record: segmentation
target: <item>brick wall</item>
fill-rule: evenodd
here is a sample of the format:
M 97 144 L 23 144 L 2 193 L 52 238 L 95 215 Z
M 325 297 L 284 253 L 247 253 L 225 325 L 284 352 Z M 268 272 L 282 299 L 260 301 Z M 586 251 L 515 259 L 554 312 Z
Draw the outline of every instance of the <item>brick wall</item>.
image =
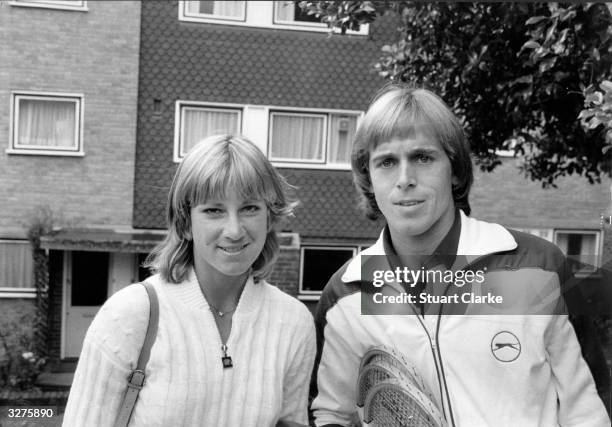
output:
M 5 1 L 0 9 L 0 76 L 0 198 L 2 205 L 0 216 L 0 236 L 3 230 L 19 230 L 38 205 L 46 205 L 72 222 L 77 221 L 82 225 L 131 225 L 136 121 L 140 3 L 132 1 L 112 2 L 87 2 L 89 11 L 83 12 L 12 6 Z M 4 149 L 9 147 L 9 116 L 11 91 L 34 91 L 79 93 L 84 95 L 84 120 L 83 131 L 84 157 L 39 156 L 7 154 Z
M 278 287 L 285 292 L 291 295 L 295 296 L 298 294 L 299 284 L 299 276 L 300 254 L 299 248 L 281 248 L 279 256 L 269 279 L 270 283 Z
M 574 176 L 559 179 L 557 188 L 543 189 L 540 184 L 524 178 L 517 168 L 519 161 L 507 157 L 493 173 L 476 172 L 474 185 L 470 194 L 470 203 L 472 207 L 472 215 L 477 218 L 502 224 L 513 227 L 600 229 L 600 214 L 606 210 L 610 202 L 609 183 L 591 184 L 584 177 Z

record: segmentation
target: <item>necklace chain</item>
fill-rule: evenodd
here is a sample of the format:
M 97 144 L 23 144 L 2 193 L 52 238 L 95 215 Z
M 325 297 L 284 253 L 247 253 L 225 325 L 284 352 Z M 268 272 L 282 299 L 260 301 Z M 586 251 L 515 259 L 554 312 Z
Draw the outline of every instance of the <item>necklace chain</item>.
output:
M 222 317 L 226 314 L 227 314 L 231 313 L 236 310 L 238 303 L 230 310 L 222 311 L 220 310 L 210 302 L 207 301 L 210 309 L 211 308 L 215 310 L 210 310 L 214 313 L 212 314 L 216 314 L 220 317 Z
M 242 285 L 242 287 L 239 293 L 238 292 L 238 297 L 233 308 L 223 311 L 222 311 L 214 305 L 212 304 L 204 291 L 205 290 L 201 287 L 203 295 L 205 299 L 208 304 L 209 308 L 214 315 L 219 315 L 217 316 L 222 317 L 227 314 L 234 312 L 237 308 L 241 294 L 244 289 L 246 282 Z

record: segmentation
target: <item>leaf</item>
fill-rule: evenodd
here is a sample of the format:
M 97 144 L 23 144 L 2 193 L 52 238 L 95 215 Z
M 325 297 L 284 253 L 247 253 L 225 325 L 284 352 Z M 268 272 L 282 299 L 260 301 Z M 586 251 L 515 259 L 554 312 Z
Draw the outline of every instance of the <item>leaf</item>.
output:
M 607 93 L 612 93 L 612 81 L 606 80 L 605 80 L 600 83 L 601 90 L 602 89 Z
M 541 45 L 535 41 L 531 40 L 529 41 L 528 41 L 522 46 L 521 50 L 524 49 L 537 49 L 541 47 Z
M 585 98 L 585 103 L 591 103 L 596 105 L 600 105 L 603 101 L 603 96 L 601 92 L 595 91 L 595 92 L 588 94 Z
M 545 16 L 536 16 L 528 19 L 525 23 L 525 25 L 533 25 L 538 23 L 544 20 L 549 19 Z
M 539 71 L 540 73 L 544 73 L 549 70 L 553 68 L 556 62 L 557 58 L 558 57 L 552 57 L 544 60 L 540 63 L 539 67 Z

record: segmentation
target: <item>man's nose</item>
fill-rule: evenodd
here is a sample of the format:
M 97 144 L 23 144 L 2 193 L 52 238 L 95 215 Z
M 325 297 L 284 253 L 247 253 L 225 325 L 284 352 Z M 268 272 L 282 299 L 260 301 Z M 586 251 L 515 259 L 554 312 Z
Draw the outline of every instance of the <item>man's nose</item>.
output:
M 396 186 L 401 189 L 405 189 L 416 186 L 417 182 L 417 178 L 415 169 L 410 163 L 406 161 L 402 161 L 399 168 Z

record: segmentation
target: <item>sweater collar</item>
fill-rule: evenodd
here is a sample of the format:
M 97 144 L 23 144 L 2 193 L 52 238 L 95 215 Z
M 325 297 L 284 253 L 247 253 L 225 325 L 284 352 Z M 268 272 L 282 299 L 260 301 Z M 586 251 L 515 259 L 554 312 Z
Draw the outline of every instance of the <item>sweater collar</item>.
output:
M 460 211 L 460 230 L 457 248 L 457 255 L 463 255 L 470 262 L 485 255 L 511 250 L 517 248 L 517 243 L 508 230 L 498 224 L 485 222 L 468 217 L 463 211 Z M 362 256 L 377 255 L 386 255 L 385 248 L 385 238 L 383 230 L 375 244 L 362 252 L 352 259 L 343 275 L 342 274 L 341 280 L 346 283 L 361 280 L 361 276 Z M 375 259 L 387 264 L 378 269 L 391 269 L 385 257 L 376 257 Z
M 182 283 L 170 287 L 172 294 L 176 296 L 183 304 L 190 308 L 198 310 L 209 310 L 210 307 L 200 288 L 194 269 L 191 268 L 186 279 Z M 249 276 L 246 282 L 235 311 L 238 317 L 249 316 L 256 312 L 257 307 L 261 306 L 262 292 L 261 282 L 256 284 L 252 276 Z

